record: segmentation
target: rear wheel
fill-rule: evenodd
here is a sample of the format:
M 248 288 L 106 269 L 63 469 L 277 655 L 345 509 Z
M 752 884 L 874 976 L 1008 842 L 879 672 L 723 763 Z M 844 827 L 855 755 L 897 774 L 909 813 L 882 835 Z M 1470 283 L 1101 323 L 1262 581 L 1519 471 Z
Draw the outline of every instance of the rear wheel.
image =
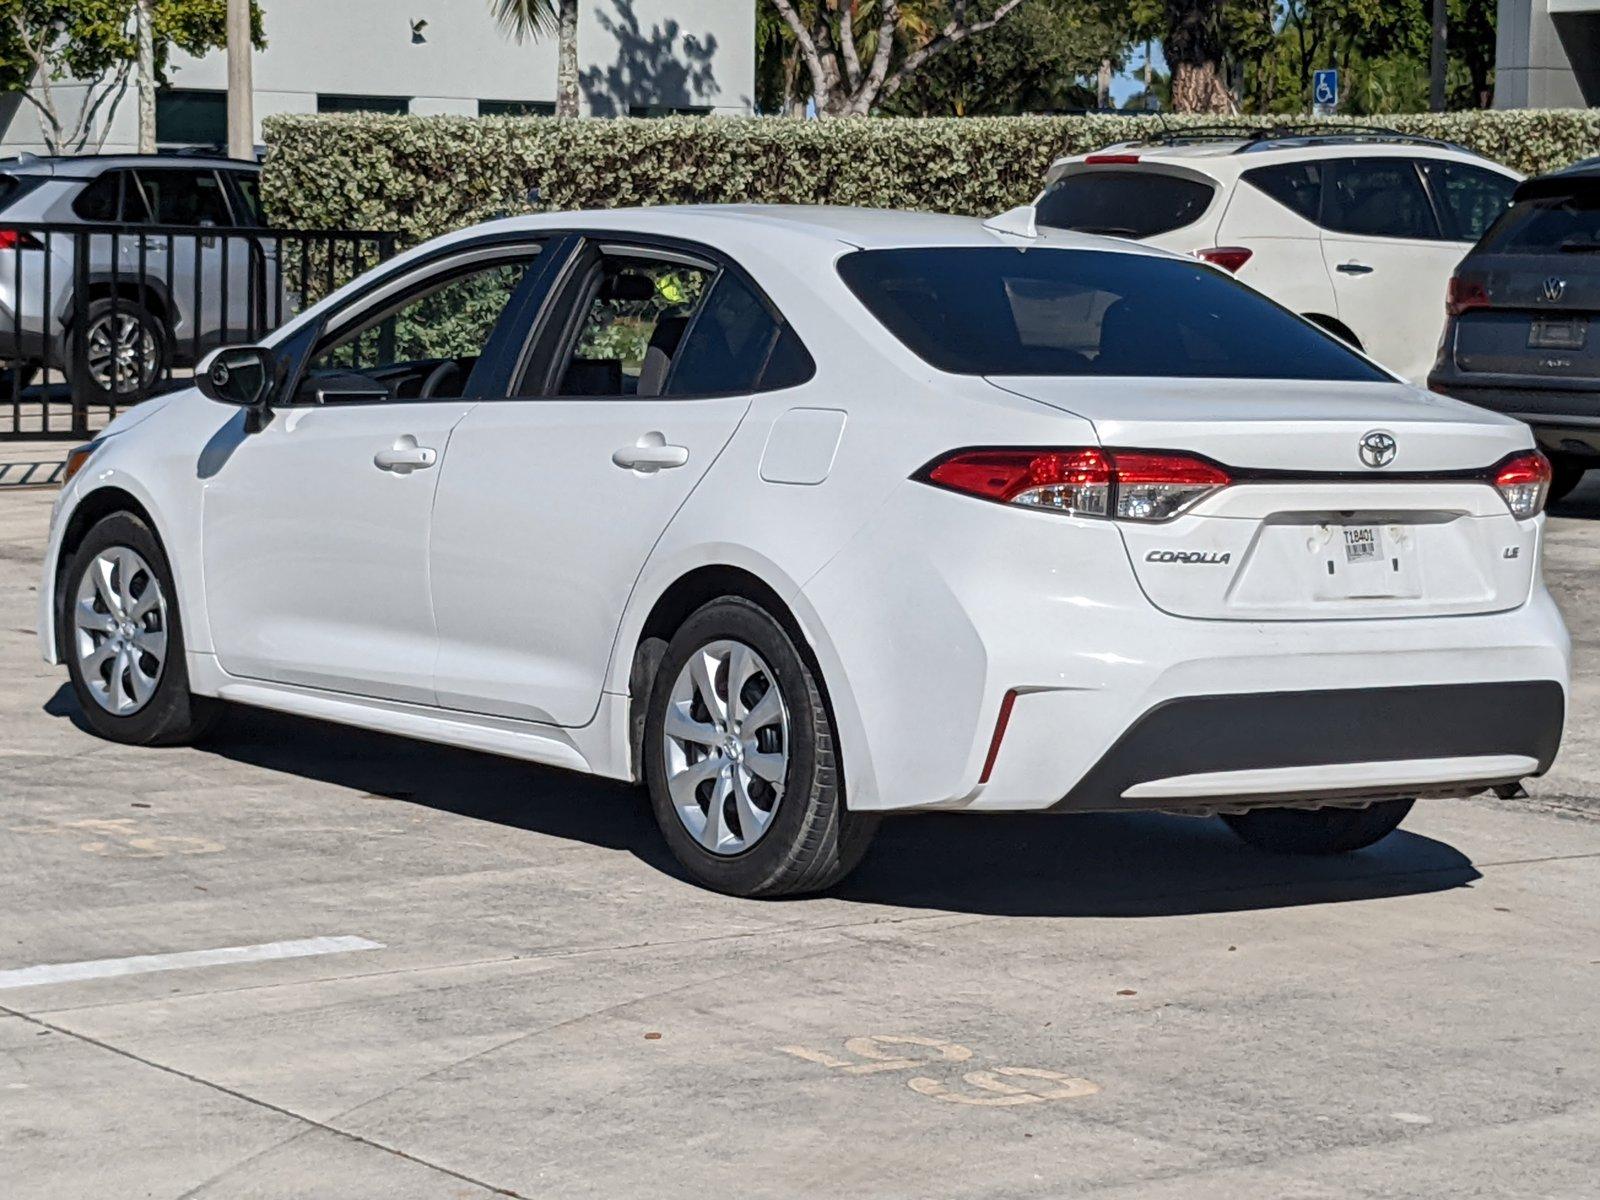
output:
M 1593 460 L 1561 454 L 1550 455 L 1553 471 L 1553 475 L 1548 496 L 1549 502 L 1555 502 L 1564 498 L 1581 484 L 1587 470 L 1593 465 Z
M 730 597 L 711 602 L 692 614 L 671 640 L 650 693 L 644 735 L 645 774 L 657 822 L 678 861 L 698 883 L 718 891 L 752 898 L 820 891 L 839 881 L 858 864 L 877 825 L 877 817 L 847 811 L 831 718 L 817 678 L 783 627 L 762 608 L 744 599 Z
M 1238 814 L 1223 814 L 1223 819 L 1240 838 L 1254 846 L 1277 853 L 1303 855 L 1329 855 L 1347 853 L 1373 845 L 1397 828 L 1415 803 L 1409 799 L 1376 802 L 1365 808 L 1326 808 L 1311 810 L 1283 808 L 1261 808 Z
M 90 403 L 117 404 L 144 397 L 160 378 L 166 366 L 170 339 L 166 328 L 157 317 L 132 300 L 106 297 L 93 301 L 84 314 L 81 357 L 78 344 L 79 330 L 70 331 L 65 349 L 68 373 L 74 396 Z

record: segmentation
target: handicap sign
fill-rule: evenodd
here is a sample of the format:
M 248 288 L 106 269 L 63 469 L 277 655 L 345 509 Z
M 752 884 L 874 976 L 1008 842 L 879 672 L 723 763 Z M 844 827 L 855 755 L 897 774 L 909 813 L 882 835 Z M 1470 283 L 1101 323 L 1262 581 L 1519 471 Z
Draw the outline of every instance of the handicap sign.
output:
M 1339 73 L 1337 69 L 1324 69 L 1313 72 L 1313 100 L 1318 109 L 1332 110 L 1337 106 L 1339 99 Z

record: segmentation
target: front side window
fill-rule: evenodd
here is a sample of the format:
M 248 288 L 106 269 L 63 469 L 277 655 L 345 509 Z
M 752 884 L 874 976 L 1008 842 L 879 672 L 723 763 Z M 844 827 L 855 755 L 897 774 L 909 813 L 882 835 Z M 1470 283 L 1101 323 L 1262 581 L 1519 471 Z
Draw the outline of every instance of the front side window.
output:
M 232 224 L 221 181 L 213 170 L 148 169 L 137 171 L 137 178 L 152 218 L 156 224 L 188 226 Z
M 887 329 L 917 355 L 940 370 L 967 375 L 1122 376 L 1355 381 L 1386 381 L 1388 377 L 1342 344 L 1238 281 L 1200 264 L 1153 255 L 1045 248 L 938 247 L 853 252 L 840 259 L 837 268 L 848 287 Z
M 1447 225 L 1446 236 L 1455 241 L 1476 242 L 1483 233 L 1510 205 L 1517 181 L 1501 174 L 1466 164 L 1443 160 L 1423 161 L 1421 167 Z
M 1322 226 L 1331 231 L 1362 236 L 1435 241 L 1442 236 L 1413 159 L 1381 157 L 1340 159 L 1326 163 L 1327 181 L 1323 191 Z
M 688 325 L 708 292 L 714 273 L 711 268 L 635 254 L 606 254 L 589 276 L 580 295 L 581 315 L 575 338 L 557 373 L 557 395 L 607 397 L 661 395 Z
M 249 172 L 236 171 L 229 172 L 241 210 L 239 223 L 250 226 L 264 226 L 259 189 L 259 176 Z
M 531 247 L 515 256 L 445 271 L 393 301 L 360 316 L 353 325 L 333 330 L 314 351 L 299 388 L 301 400 L 317 400 L 317 393 L 367 401 L 451 398 L 466 396 L 470 377 L 501 317 L 538 251 Z
M 1210 205 L 1216 188 L 1210 184 L 1146 169 L 1096 170 L 1069 173 L 1050 186 L 1035 207 L 1035 219 L 1039 225 L 1088 233 L 1140 239 L 1172 231 L 1196 222 Z

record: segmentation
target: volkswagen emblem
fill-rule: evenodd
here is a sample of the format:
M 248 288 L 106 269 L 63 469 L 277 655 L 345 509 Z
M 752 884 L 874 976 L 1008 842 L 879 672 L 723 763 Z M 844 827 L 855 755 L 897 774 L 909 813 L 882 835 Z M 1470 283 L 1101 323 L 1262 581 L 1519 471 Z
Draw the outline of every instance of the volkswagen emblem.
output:
M 1395 459 L 1397 451 L 1397 441 L 1390 433 L 1380 430 L 1373 430 L 1364 434 L 1360 440 L 1358 448 L 1361 461 L 1370 468 L 1383 468 Z
M 1547 302 L 1554 303 L 1558 302 L 1563 298 L 1567 283 L 1566 279 L 1554 276 L 1544 279 L 1541 289 L 1542 298 Z

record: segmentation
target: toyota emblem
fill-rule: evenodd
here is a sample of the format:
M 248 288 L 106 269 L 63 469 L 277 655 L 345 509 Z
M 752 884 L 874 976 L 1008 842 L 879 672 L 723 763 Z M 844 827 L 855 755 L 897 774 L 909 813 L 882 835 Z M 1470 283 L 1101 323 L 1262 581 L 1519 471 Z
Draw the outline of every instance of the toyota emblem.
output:
M 1380 430 L 1373 430 L 1363 435 L 1358 446 L 1360 460 L 1369 468 L 1383 468 L 1394 460 L 1397 452 L 1397 441 L 1390 433 Z

